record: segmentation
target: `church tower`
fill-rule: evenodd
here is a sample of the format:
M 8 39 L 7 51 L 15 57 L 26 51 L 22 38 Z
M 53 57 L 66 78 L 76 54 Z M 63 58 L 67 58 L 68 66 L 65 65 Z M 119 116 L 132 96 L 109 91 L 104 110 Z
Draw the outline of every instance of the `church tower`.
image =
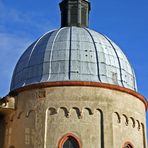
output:
M 43 35 L 37 40 L 29 46 L 20 58 L 14 70 L 9 94 L 3 98 L 0 102 L 0 148 L 147 148 L 146 127 L 146 113 L 148 106 L 146 99 L 138 92 L 136 82 L 136 77 L 133 69 L 127 58 L 123 52 L 114 42 L 104 35 L 88 28 L 89 24 L 89 13 L 91 8 L 89 0 L 62 0 L 60 3 L 61 17 L 61 27 L 53 31 L 49 31 Z

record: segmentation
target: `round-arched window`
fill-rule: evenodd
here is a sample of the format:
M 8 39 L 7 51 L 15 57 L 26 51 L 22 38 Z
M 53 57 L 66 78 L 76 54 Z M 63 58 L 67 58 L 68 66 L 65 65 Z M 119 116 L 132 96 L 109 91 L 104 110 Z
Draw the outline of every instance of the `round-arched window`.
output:
M 134 148 L 132 144 L 130 143 L 125 143 L 123 147 L 124 148 Z
M 63 137 L 60 141 L 59 146 L 58 148 L 81 148 L 81 146 L 80 142 L 78 138 L 72 134 L 67 134 L 64 136 Z

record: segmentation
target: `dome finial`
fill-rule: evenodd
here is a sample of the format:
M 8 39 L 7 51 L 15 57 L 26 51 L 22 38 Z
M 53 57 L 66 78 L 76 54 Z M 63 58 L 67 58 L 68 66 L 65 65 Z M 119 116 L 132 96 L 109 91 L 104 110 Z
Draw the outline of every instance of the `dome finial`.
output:
M 72 26 L 84 27 L 88 27 L 89 21 L 90 4 L 91 3 L 87 0 L 62 0 L 61 4 L 60 2 L 61 18 L 61 27 Z

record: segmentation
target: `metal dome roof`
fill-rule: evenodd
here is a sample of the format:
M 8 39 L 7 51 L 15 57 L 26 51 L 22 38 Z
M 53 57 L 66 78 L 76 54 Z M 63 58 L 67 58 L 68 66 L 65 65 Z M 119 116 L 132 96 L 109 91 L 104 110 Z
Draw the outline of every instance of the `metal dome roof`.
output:
M 18 88 L 28 85 L 33 84 L 44 82 L 70 81 L 80 81 L 99 82 L 118 85 L 129 89 L 136 90 L 136 79 L 133 70 L 126 57 L 123 53 L 121 49 L 113 42 L 105 36 L 101 34 L 87 28 L 73 27 L 65 27 L 57 30 L 51 31 L 46 33 L 29 47 L 24 53 L 19 60 L 15 68 L 11 84 L 11 91 Z

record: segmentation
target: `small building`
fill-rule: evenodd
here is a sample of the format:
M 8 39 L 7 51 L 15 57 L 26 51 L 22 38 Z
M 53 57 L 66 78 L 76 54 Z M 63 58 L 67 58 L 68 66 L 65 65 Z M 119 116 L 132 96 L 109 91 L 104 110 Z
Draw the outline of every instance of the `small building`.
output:
M 13 75 L 11 83 L 10 93 L 0 101 L 0 148 L 147 148 L 146 127 L 146 113 L 148 104 L 146 100 L 137 90 L 136 78 L 132 67 L 127 58 L 120 48 L 111 40 L 103 34 L 97 32 L 88 28 L 89 21 L 89 14 L 91 7 L 89 0 L 62 0 L 60 3 L 61 17 L 61 28 L 47 32 L 28 47 L 21 57 L 16 65 Z

